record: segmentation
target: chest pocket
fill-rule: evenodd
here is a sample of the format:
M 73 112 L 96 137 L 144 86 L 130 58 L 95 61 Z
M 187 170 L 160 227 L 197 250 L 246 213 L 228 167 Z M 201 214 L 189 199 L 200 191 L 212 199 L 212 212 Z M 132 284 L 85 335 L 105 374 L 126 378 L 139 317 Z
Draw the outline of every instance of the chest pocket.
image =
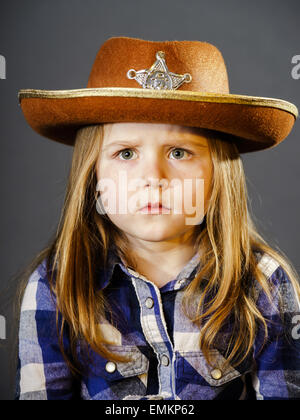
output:
M 136 377 L 138 376 L 142 378 L 147 376 L 149 365 L 149 361 L 147 357 L 135 346 L 116 346 L 110 345 L 109 350 L 119 355 L 127 357 L 131 357 L 132 361 L 124 362 L 117 362 L 108 360 L 103 358 L 98 358 L 96 366 L 91 367 L 94 374 L 100 376 L 109 382 L 112 381 L 117 381 L 128 378 Z
M 212 366 L 208 364 L 203 354 L 199 351 L 184 351 L 176 352 L 176 369 L 178 378 L 182 381 L 206 386 L 209 384 L 211 386 L 218 387 L 226 384 L 240 377 L 250 371 L 249 363 L 243 364 L 238 370 L 229 365 L 224 364 L 226 360 L 217 349 L 212 349 L 210 353 L 212 360 Z

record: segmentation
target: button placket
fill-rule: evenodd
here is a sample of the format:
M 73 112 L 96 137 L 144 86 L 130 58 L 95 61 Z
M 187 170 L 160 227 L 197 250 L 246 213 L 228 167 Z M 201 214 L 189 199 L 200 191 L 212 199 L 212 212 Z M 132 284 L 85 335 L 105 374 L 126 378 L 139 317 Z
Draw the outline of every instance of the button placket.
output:
M 144 280 L 140 278 L 131 277 L 132 282 L 134 287 L 140 304 L 141 312 L 141 322 L 144 334 L 146 339 L 155 352 L 159 361 L 158 368 L 159 390 L 158 395 L 165 393 L 170 396 L 175 394 L 175 385 L 173 375 L 173 363 L 171 363 L 169 357 L 166 355 L 173 351 L 173 346 L 169 337 L 163 310 L 160 292 L 156 286 L 147 279 Z M 153 293 L 153 288 L 157 301 L 150 297 Z M 157 313 L 154 314 L 153 308 L 156 304 Z M 162 358 L 163 355 L 168 358 L 164 358 L 162 363 Z

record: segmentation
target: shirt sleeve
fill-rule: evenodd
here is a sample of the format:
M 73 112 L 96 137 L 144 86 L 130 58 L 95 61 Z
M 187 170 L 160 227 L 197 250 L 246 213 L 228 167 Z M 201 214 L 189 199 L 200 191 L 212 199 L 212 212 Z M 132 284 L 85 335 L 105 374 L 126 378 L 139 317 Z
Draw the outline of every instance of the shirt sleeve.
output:
M 264 293 L 261 290 L 258 297 L 258 305 L 267 322 L 268 328 L 268 338 L 263 348 L 263 331 L 259 329 L 254 347 L 255 361 L 256 368 L 252 375 L 252 381 L 256 394 L 258 400 L 296 400 L 300 399 L 300 310 L 299 299 L 291 281 L 286 272 L 279 264 L 269 278 L 274 289 L 272 293 L 272 303 L 270 303 Z
M 75 381 L 66 363 L 60 350 L 56 324 L 56 310 L 54 297 L 51 293 L 45 270 L 45 260 L 31 275 L 27 284 L 23 298 L 21 307 L 19 327 L 18 365 L 17 370 L 15 400 L 66 400 L 75 398 Z

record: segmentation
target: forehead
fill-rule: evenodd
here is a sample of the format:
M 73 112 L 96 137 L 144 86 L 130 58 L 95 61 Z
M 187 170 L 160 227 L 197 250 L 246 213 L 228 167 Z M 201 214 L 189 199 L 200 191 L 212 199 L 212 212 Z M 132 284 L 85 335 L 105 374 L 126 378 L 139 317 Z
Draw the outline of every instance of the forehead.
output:
M 104 144 L 107 145 L 122 141 L 140 141 L 142 142 L 146 140 L 155 138 L 156 142 L 162 141 L 162 142 L 170 140 L 188 140 L 207 144 L 208 138 L 207 130 L 194 127 L 186 127 L 181 125 L 169 124 L 143 123 L 113 123 L 109 124 L 104 124 Z

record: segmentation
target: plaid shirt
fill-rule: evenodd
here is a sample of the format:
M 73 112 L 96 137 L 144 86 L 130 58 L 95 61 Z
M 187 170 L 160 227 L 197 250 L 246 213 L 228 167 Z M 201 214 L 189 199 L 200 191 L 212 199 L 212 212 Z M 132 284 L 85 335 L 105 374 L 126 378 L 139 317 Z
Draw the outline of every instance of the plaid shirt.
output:
M 259 266 L 274 286 L 273 297 L 274 308 L 270 304 L 263 291 L 257 286 L 257 304 L 267 320 L 269 331 L 269 338 L 262 351 L 258 352 L 264 335 L 258 331 L 252 353 L 237 367 L 222 368 L 226 352 L 221 344 L 211 351 L 213 366 L 209 366 L 199 348 L 199 329 L 182 313 L 181 304 L 185 286 L 194 278 L 199 263 L 198 253 L 191 259 L 174 280 L 159 288 L 140 274 L 125 266 L 114 252 L 110 252 L 107 269 L 99 274 L 99 284 L 117 317 L 113 322 L 109 317 L 101 326 L 103 333 L 112 343 L 110 348 L 122 355 L 134 355 L 134 362 L 112 362 L 95 353 L 88 373 L 75 381 L 60 351 L 56 332 L 55 301 L 51 298 L 45 268 L 45 261 L 33 272 L 27 285 L 21 309 L 19 336 L 19 360 L 16 385 L 16 399 L 140 400 L 161 399 L 169 400 L 254 399 L 300 399 L 300 307 L 293 288 L 286 273 L 280 265 L 267 254 L 256 254 Z M 221 343 L 231 327 L 229 321 L 220 333 Z M 276 312 L 279 307 L 283 313 L 282 317 Z

